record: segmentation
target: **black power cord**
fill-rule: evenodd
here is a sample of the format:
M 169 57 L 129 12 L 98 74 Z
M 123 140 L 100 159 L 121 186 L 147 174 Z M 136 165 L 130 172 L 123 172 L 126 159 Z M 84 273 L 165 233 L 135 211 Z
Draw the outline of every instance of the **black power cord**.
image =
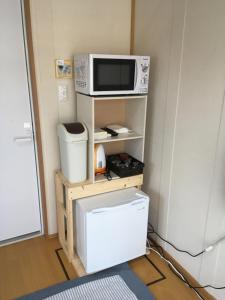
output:
M 194 291 L 201 300 L 206 300 L 199 292 L 194 286 L 192 286 L 185 276 L 177 269 L 167 257 L 165 257 L 163 248 L 156 243 L 153 239 L 149 238 L 149 239 L 153 244 L 151 246 L 152 248 L 156 248 L 159 255 L 162 256 L 167 263 L 168 266 L 172 272 L 174 274 L 181 280 L 190 288 Z M 172 264 L 173 268 L 171 266 Z M 180 276 L 178 275 L 181 274 Z
M 185 253 L 193 257 L 195 257 L 199 256 L 205 252 L 207 251 L 205 250 L 204 250 L 196 254 L 193 254 L 188 251 L 184 250 L 182 250 L 178 248 L 170 242 L 165 239 L 159 234 L 156 232 L 152 224 L 149 223 L 149 227 L 151 228 L 148 232 L 148 234 L 154 234 L 160 238 L 163 241 L 167 243 L 173 247 L 176 250 L 180 252 Z M 190 284 L 183 274 L 182 273 L 183 278 L 178 275 L 179 274 L 175 272 L 169 264 L 169 266 L 170 268 L 173 273 L 184 282 L 191 288 L 195 290 L 195 289 L 199 289 L 210 288 L 220 290 L 225 289 L 225 286 L 218 287 L 208 284 L 201 286 L 194 286 Z M 154 243 L 155 247 L 160 249 L 160 252 L 159 252 L 165 259 L 164 251 L 162 247 L 158 245 L 157 244 L 153 239 L 149 238 L 153 243 Z M 180 271 L 177 272 L 181 273 Z M 197 292 L 196 290 L 195 292 Z
M 176 250 L 180 252 L 185 253 L 195 258 L 196 257 L 197 257 L 203 254 L 206 250 L 202 250 L 201 252 L 194 254 L 193 254 L 188 251 L 177 248 L 175 245 L 165 239 L 159 234 L 156 232 L 152 224 L 149 223 L 149 225 L 151 228 L 149 232 L 149 233 L 154 234 L 160 238 L 161 240 L 165 242 L 171 246 Z
M 105 173 L 104 174 L 104 175 L 108 181 L 111 181 L 112 179 L 110 172 L 111 171 L 107 169 Z

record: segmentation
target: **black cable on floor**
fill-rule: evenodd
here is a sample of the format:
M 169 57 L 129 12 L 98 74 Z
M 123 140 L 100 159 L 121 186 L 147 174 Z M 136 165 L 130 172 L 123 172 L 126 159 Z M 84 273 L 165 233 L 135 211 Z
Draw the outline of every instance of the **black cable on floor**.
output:
M 160 238 L 163 241 L 170 245 L 176 250 L 179 252 L 185 253 L 195 258 L 196 257 L 201 255 L 206 251 L 204 250 L 196 254 L 192 254 L 188 251 L 184 250 L 182 250 L 178 248 L 173 244 L 165 239 L 159 234 L 156 232 L 152 224 L 150 223 L 149 222 L 150 232 L 149 230 L 148 234 L 154 234 Z M 191 288 L 196 289 L 212 288 L 213 289 L 220 290 L 225 289 L 225 286 L 218 287 L 208 284 L 201 286 L 190 286 Z M 163 254 L 163 248 L 160 246 L 156 246 L 159 247 L 161 247 L 160 248 Z M 162 255 L 163 257 L 165 256 L 163 255 Z M 177 276 L 179 275 L 177 274 L 176 274 Z M 180 279 L 182 279 L 181 277 Z M 151 238 L 150 239 L 151 241 Z M 172 271 L 172 268 L 171 269 Z
M 168 262 L 168 265 L 169 267 L 173 274 L 174 274 L 181 280 L 198 295 L 202 300 L 206 300 L 199 292 L 197 289 L 197 287 L 192 286 L 185 276 L 177 269 L 169 259 L 165 257 L 163 248 L 161 246 L 157 245 L 155 241 L 151 239 L 150 239 L 154 245 L 153 246 L 154 248 L 159 249 L 160 249 L 160 252 L 159 252 L 162 256 L 164 258 L 170 262 L 177 271 L 181 274 L 182 274 L 183 278 L 178 275 L 178 273 L 176 273 L 170 265 Z

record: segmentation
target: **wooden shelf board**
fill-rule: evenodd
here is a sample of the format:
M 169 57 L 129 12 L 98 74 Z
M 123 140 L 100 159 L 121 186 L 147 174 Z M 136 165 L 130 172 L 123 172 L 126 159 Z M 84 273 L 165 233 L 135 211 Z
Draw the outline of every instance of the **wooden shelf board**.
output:
M 108 137 L 105 139 L 96 139 L 94 142 L 95 144 L 104 143 L 114 142 L 126 140 L 141 139 L 143 138 L 143 136 L 135 132 L 131 132 L 129 133 L 124 133 L 120 134 L 117 136 L 112 137 Z
M 64 176 L 61 171 L 62 170 L 57 170 L 56 173 L 56 175 L 58 175 L 61 181 L 65 186 L 65 187 L 70 188 L 72 188 L 83 185 L 92 184 L 92 181 L 88 180 L 82 181 L 83 182 L 73 183 L 69 182 Z
M 102 174 L 99 174 L 95 176 L 95 182 L 101 182 L 108 181 L 106 177 Z M 112 178 L 112 180 L 119 179 L 120 177 L 111 171 L 110 170 L 110 174 Z
M 140 175 L 132 176 L 124 178 L 121 178 L 109 181 L 108 180 L 100 182 L 96 182 L 92 184 L 89 184 L 72 188 L 70 188 L 68 199 L 70 201 L 95 195 L 100 194 L 105 192 L 109 192 L 135 186 L 141 186 L 143 183 L 143 174 Z

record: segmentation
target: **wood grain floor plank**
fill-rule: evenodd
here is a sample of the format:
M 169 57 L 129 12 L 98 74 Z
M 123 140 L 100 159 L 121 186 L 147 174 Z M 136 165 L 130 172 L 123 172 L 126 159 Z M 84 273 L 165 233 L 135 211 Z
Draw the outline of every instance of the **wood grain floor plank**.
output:
M 0 248 L 0 299 L 5 300 L 12 299 L 17 297 L 49 286 L 66 280 L 65 275 L 60 265 L 54 250 L 60 247 L 58 240 L 56 239 L 35 238 Z
M 71 280 L 78 276 L 72 266 L 68 261 L 59 243 L 57 238 L 47 239 L 41 237 L 2 247 L 0 247 L 0 300 L 10 300 L 15 298 L 58 283 L 67 280 L 65 270 Z M 174 275 L 169 268 L 166 263 L 161 260 L 153 251 L 148 257 L 153 263 L 152 265 L 145 257 L 138 258 L 128 263 L 137 275 L 145 284 L 153 282 L 149 287 L 150 290 L 154 295 L 157 300 L 195 300 L 199 299 L 193 291 L 189 288 Z M 204 300 L 212 300 L 213 298 L 204 296 Z M 160 281 L 163 276 L 166 278 Z M 58 252 L 58 258 L 56 252 Z
M 161 275 L 154 266 L 149 263 L 145 257 L 141 257 L 139 258 L 138 258 L 129 262 L 129 266 L 134 270 L 136 274 L 146 285 L 152 282 L 154 282 L 159 280 L 163 277 Z

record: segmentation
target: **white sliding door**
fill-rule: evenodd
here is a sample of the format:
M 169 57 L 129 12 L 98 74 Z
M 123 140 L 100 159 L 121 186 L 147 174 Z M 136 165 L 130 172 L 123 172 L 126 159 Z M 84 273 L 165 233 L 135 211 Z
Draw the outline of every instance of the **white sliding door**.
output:
M 19 0 L 1 0 L 0 3 L 0 75 L 0 243 L 15 238 L 22 238 L 28 234 L 41 233 L 41 222 L 40 203 L 38 185 L 38 179 L 35 150 L 35 139 L 32 121 L 32 115 L 31 102 L 29 90 L 25 49 L 21 3 Z

